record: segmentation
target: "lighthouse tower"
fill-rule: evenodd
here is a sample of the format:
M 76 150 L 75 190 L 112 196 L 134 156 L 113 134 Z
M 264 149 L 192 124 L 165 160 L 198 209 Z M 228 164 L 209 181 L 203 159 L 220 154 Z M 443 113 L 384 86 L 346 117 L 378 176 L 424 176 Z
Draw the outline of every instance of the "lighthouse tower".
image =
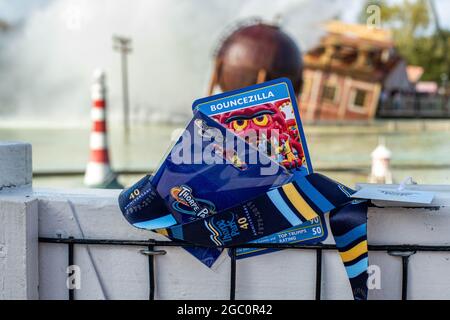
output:
M 94 73 L 94 81 L 92 87 L 92 106 L 91 113 L 92 125 L 90 139 L 90 159 L 87 165 L 84 180 L 84 184 L 89 187 L 96 188 L 121 188 L 117 181 L 117 175 L 111 170 L 107 141 L 106 110 L 107 105 L 106 100 L 106 95 L 105 74 L 102 70 L 98 69 Z

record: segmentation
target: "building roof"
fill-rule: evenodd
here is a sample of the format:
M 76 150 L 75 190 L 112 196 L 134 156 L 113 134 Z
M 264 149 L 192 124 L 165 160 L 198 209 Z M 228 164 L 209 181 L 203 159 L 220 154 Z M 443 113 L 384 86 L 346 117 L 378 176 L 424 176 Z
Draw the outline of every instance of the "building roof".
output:
M 324 24 L 324 29 L 330 34 L 340 35 L 340 36 L 351 39 L 365 40 L 365 41 L 377 43 L 378 45 L 393 46 L 393 38 L 392 33 L 390 30 L 378 28 L 372 28 L 362 24 L 353 24 L 345 23 L 336 20 L 332 20 Z
M 352 24 L 348 24 L 337 21 L 330 21 L 324 25 L 325 29 L 329 32 L 322 38 L 317 46 L 307 52 L 304 57 L 304 63 L 306 68 L 313 68 L 322 69 L 332 72 L 349 75 L 355 78 L 372 82 L 376 82 L 383 81 L 395 66 L 402 60 L 395 50 L 391 32 L 388 30 L 372 28 L 365 25 Z

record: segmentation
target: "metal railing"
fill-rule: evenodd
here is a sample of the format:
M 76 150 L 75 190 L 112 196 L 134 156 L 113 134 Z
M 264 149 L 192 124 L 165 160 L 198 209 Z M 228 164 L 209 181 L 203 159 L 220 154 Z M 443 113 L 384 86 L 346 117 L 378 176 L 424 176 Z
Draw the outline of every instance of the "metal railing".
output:
M 146 248 L 139 251 L 140 253 L 148 256 L 149 284 L 149 300 L 155 300 L 155 255 L 162 255 L 167 253 L 163 250 L 155 250 L 155 247 L 192 247 L 192 244 L 179 241 L 141 240 L 92 239 L 79 239 L 71 237 L 65 238 L 56 238 L 40 237 L 38 242 L 45 243 L 63 244 L 68 245 L 68 266 L 75 265 L 75 245 L 98 245 L 121 246 L 134 246 Z M 324 244 L 311 245 L 270 243 L 259 244 L 253 243 L 231 247 L 227 247 L 230 251 L 230 300 L 235 300 L 236 292 L 236 248 L 261 248 L 285 250 L 285 249 L 316 250 L 315 300 L 321 300 L 322 276 L 322 255 L 324 250 L 337 250 L 336 245 Z M 420 245 L 368 245 L 369 251 L 384 251 L 393 256 L 401 257 L 402 261 L 401 274 L 402 272 L 402 300 L 407 300 L 408 288 L 408 266 L 410 256 L 418 252 L 450 252 L 450 246 Z M 75 300 L 75 289 L 68 288 L 68 292 L 69 300 Z
M 427 119 L 440 118 L 450 118 L 450 100 L 448 96 L 440 95 L 434 95 L 415 93 L 402 93 L 392 97 L 390 97 L 380 101 L 377 111 L 377 116 L 381 118 L 423 118 Z

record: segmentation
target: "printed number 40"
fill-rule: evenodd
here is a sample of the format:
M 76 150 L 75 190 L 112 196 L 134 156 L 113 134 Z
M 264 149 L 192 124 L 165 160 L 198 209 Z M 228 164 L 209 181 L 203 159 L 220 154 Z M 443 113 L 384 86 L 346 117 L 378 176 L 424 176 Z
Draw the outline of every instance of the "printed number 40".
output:
M 132 190 L 134 191 L 130 194 L 129 199 L 133 199 L 140 194 L 140 190 L 138 189 L 134 189 L 136 190 Z
M 239 227 L 243 229 L 247 229 L 248 227 L 247 219 L 244 217 L 242 217 L 237 220 L 237 221 L 239 225 Z

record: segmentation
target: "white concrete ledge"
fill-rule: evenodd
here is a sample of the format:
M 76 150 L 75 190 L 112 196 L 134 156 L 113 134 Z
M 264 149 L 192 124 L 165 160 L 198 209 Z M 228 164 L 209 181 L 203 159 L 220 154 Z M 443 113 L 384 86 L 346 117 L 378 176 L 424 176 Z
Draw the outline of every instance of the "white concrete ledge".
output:
M 133 228 L 123 219 L 116 202 L 118 190 L 62 190 L 38 189 L 33 193 L 39 200 L 40 236 L 53 237 L 58 235 L 82 237 L 73 215 L 75 211 L 85 238 L 134 239 L 165 239 L 158 235 Z M 237 299 L 313 299 L 315 284 L 315 252 L 303 250 L 285 250 L 243 260 L 237 261 Z M 401 244 L 450 245 L 450 203 L 441 200 L 439 208 L 430 209 L 418 208 L 401 208 L 388 206 L 369 209 L 369 244 Z M 166 247 L 167 255 L 156 257 L 157 299 L 227 299 L 229 295 L 229 283 L 230 269 L 228 256 L 216 270 L 207 269 L 181 248 Z M 99 269 L 102 279 L 109 279 L 105 285 L 108 298 L 115 299 L 133 298 L 146 299 L 148 294 L 147 258 L 139 254 L 137 247 L 118 247 L 90 246 Z M 434 252 L 423 252 L 411 256 L 409 297 L 413 299 L 450 298 L 450 279 L 445 275 L 450 266 L 450 253 Z M 67 245 L 40 244 L 41 298 L 63 298 L 68 295 L 64 285 L 65 275 L 61 270 L 66 263 Z M 369 252 L 370 263 L 378 265 L 381 270 L 381 289 L 370 291 L 370 299 L 399 299 L 401 295 L 401 259 L 382 252 Z M 346 275 L 338 254 L 334 251 L 324 251 L 322 299 L 351 299 L 351 294 Z M 98 277 L 92 272 L 92 264 L 84 246 L 77 246 L 76 259 L 86 272 L 82 288 L 76 292 L 78 298 L 102 298 Z M 438 200 L 447 198 L 447 186 L 441 192 L 439 186 L 423 186 L 424 189 L 435 188 Z M 325 243 L 335 243 L 330 235 Z M 431 271 L 436 267 L 436 273 Z
M 117 203 L 118 190 L 81 189 L 77 190 L 47 189 L 31 189 L 31 150 L 29 145 L 0 144 L 0 174 L 2 188 L 0 192 L 0 299 L 68 299 L 67 279 L 68 245 L 62 244 L 38 243 L 38 237 L 71 237 L 91 239 L 144 240 L 150 238 L 165 239 L 154 233 L 133 228 L 122 216 Z M 74 259 L 81 271 L 81 288 L 75 291 L 76 299 L 147 299 L 149 290 L 148 259 L 138 252 L 140 248 L 131 246 L 75 245 Z M 313 299 L 315 291 L 316 252 L 309 250 L 285 250 L 237 261 L 236 299 Z M 369 244 L 386 245 L 416 244 L 421 245 L 450 245 L 450 186 L 413 186 L 420 189 L 436 191 L 436 197 L 432 205 L 405 208 L 393 203 L 379 203 L 369 209 L 368 233 Z M 205 267 L 182 248 L 166 247 L 167 255 L 155 257 L 156 271 L 156 299 L 229 299 L 230 258 L 225 254 L 223 263 L 212 270 Z M 418 252 L 410 257 L 408 294 L 410 299 L 450 299 L 450 252 Z M 401 259 L 382 252 L 369 252 L 370 264 L 378 266 L 381 272 L 380 288 L 370 291 L 369 298 L 374 299 L 399 299 L 401 295 Z M 336 251 L 323 252 L 322 299 L 351 299 L 351 292 L 344 268 Z M 324 243 L 334 243 L 331 235 Z
M 131 227 L 122 216 L 117 204 L 118 190 L 81 189 L 77 190 L 45 189 L 34 189 L 32 193 L 20 191 L 0 193 L 0 203 L 34 202 L 39 216 L 39 236 L 44 237 L 74 237 L 79 238 L 143 240 L 151 238 L 164 240 L 163 236 Z M 148 295 L 148 259 L 138 252 L 140 247 L 89 246 L 90 255 L 85 245 L 75 245 L 75 260 L 82 270 L 82 286 L 76 293 L 77 299 L 146 299 Z M 237 299 L 313 299 L 315 284 L 315 252 L 303 250 L 285 250 L 243 260 L 237 261 Z M 369 244 L 395 244 L 450 245 L 450 206 L 448 202 L 448 187 L 432 186 L 421 186 L 425 190 L 436 190 L 439 206 L 428 208 L 400 208 L 386 204 L 381 208 L 369 208 Z M 214 270 L 207 269 L 182 248 L 166 247 L 167 255 L 155 257 L 156 265 L 157 299 L 227 299 L 229 295 L 229 279 L 230 273 L 229 258 L 225 255 L 225 261 Z M 419 252 L 410 258 L 409 298 L 414 299 L 437 299 L 450 297 L 450 280 L 447 276 L 447 271 L 450 267 L 450 253 L 440 252 Z M 39 248 L 39 299 L 66 299 L 68 295 L 66 285 L 67 245 L 40 243 Z M 378 265 L 381 270 L 381 290 L 370 290 L 370 299 L 399 299 L 401 294 L 401 260 L 384 252 L 369 252 L 370 263 Z M 334 251 L 324 251 L 322 299 L 351 299 L 351 294 L 346 275 L 338 254 Z M 325 243 L 334 243 L 330 236 Z
M 2 199 L 0 198 L 0 299 L 39 299 L 38 288 L 39 277 L 38 268 L 38 213 L 37 200 L 33 199 L 25 199 L 21 197 L 16 198 Z

